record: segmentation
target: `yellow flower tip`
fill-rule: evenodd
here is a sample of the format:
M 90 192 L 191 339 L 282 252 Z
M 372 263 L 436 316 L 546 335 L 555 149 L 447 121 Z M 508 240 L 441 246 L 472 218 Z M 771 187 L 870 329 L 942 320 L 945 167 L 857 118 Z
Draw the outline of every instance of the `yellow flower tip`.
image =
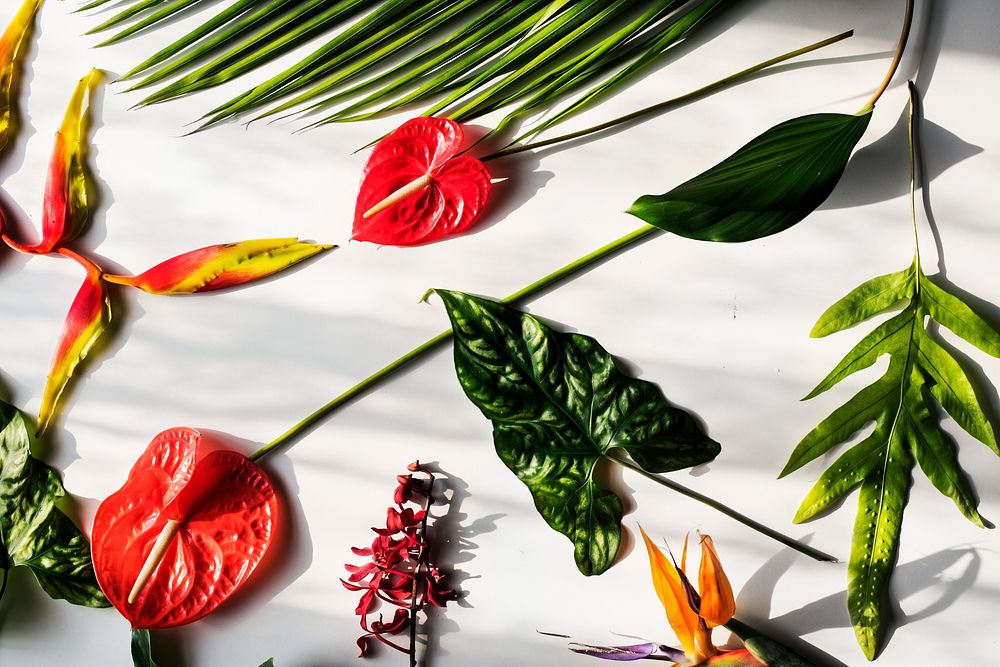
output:
M 699 568 L 699 589 L 701 600 L 699 614 L 711 627 L 725 624 L 732 618 L 735 612 L 735 599 L 730 582 L 724 572 L 722 565 L 710 536 L 699 534 L 701 545 L 701 560 Z

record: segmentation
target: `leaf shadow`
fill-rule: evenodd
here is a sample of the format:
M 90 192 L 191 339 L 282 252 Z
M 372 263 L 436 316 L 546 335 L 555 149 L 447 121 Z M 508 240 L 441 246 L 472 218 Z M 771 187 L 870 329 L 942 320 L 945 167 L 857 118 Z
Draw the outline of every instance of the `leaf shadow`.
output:
M 881 643 L 886 646 L 897 628 L 930 617 L 947 609 L 974 585 L 980 573 L 982 559 L 977 550 L 970 547 L 944 549 L 928 556 L 895 567 L 892 579 L 891 614 L 884 621 L 886 634 Z M 847 612 L 847 589 L 814 601 L 779 616 L 762 620 L 779 627 L 793 628 L 797 635 L 804 635 L 821 630 L 852 627 Z M 900 607 L 900 601 L 924 591 L 932 587 L 943 587 L 941 595 L 916 612 L 906 613 Z M 779 568 L 769 563 L 764 566 L 764 576 L 769 576 L 775 580 L 766 586 L 766 578 L 755 584 L 754 596 L 758 599 L 768 594 L 773 595 L 776 579 L 773 572 Z M 967 555 L 969 559 L 960 576 L 953 580 L 945 580 L 942 575 L 945 570 L 956 565 Z
M 792 566 L 800 557 L 796 551 L 786 548 L 774 555 L 752 574 L 737 595 L 736 604 L 741 619 L 752 619 L 755 627 L 764 628 L 767 635 L 819 666 L 848 667 L 844 663 L 801 638 L 802 633 L 782 631 L 780 623 L 773 623 L 767 620 L 770 616 L 773 597 L 777 583 L 786 575 Z M 806 543 L 811 540 L 811 533 L 800 540 Z M 750 615 L 741 610 L 754 610 Z
M 479 546 L 474 538 L 495 531 L 498 520 L 508 515 L 500 513 L 487 515 L 469 522 L 467 513 L 462 512 L 462 505 L 472 495 L 468 490 L 468 484 L 461 478 L 443 469 L 437 461 L 421 463 L 422 467 L 435 475 L 435 485 L 439 489 L 435 492 L 432 510 L 446 505 L 447 509 L 443 514 L 434 517 L 430 525 L 431 543 L 431 563 L 444 572 L 449 586 L 459 593 L 457 604 L 465 609 L 474 607 L 468 600 L 470 594 L 463 584 L 469 580 L 481 578 L 457 567 L 472 561 Z M 447 610 L 429 606 L 425 608 L 423 627 L 418 639 L 423 648 L 421 664 L 430 667 L 441 653 L 441 639 L 445 634 L 461 631 L 456 621 L 448 617 Z
M 853 155 L 841 180 L 832 194 L 818 209 L 823 210 L 857 207 L 889 200 L 906 194 L 910 185 L 904 171 L 897 168 L 908 153 L 908 110 L 904 107 L 896 124 L 885 135 L 858 151 Z M 961 46 L 961 35 L 948 31 L 949 23 L 954 17 L 945 15 L 947 5 L 954 10 L 953 3 L 945 3 L 938 0 L 926 0 L 915 25 L 916 43 L 907 50 L 901 72 L 916 72 L 915 83 L 918 90 L 928 90 L 943 49 Z M 922 106 L 919 102 L 915 111 L 919 120 L 918 124 L 918 143 L 926 140 L 932 147 L 934 158 L 919 167 L 922 177 L 925 207 L 930 203 L 926 193 L 931 182 L 950 168 L 967 159 L 983 152 L 984 148 L 967 142 L 939 125 L 925 120 Z M 968 10 L 972 3 L 962 3 L 961 9 Z M 975 8 L 969 14 L 981 13 L 982 8 Z
M 897 168 L 908 153 L 908 109 L 903 109 L 894 127 L 879 139 L 856 152 L 836 189 L 819 208 L 825 210 L 860 207 L 904 196 L 909 190 L 909 180 L 905 170 Z M 969 143 L 937 124 L 923 120 L 921 130 L 928 144 L 932 145 L 935 157 L 924 177 L 924 182 L 930 182 L 958 163 L 983 152 L 983 148 Z

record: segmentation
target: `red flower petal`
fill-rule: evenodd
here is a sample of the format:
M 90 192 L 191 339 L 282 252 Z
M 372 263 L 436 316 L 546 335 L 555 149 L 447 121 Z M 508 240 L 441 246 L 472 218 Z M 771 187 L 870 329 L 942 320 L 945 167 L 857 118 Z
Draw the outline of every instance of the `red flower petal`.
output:
M 463 231 L 471 226 L 485 205 L 490 189 L 490 176 L 482 162 L 467 156 L 455 156 L 461 146 L 464 136 L 461 126 L 449 119 L 420 117 L 408 121 L 376 145 L 365 167 L 355 213 L 353 239 L 390 245 L 416 245 Z M 423 179 L 409 196 L 378 212 L 371 213 L 381 202 L 419 179 Z
M 198 431 L 187 428 L 176 428 L 157 435 L 133 467 L 125 484 L 101 504 L 95 517 L 93 533 L 94 564 L 99 583 L 110 602 L 137 628 L 163 628 L 191 623 L 214 610 L 248 579 L 270 543 L 277 507 L 275 490 L 261 468 L 244 456 L 234 451 L 210 449 Z M 171 520 L 180 524 L 161 561 L 132 604 L 127 599 L 163 527 Z

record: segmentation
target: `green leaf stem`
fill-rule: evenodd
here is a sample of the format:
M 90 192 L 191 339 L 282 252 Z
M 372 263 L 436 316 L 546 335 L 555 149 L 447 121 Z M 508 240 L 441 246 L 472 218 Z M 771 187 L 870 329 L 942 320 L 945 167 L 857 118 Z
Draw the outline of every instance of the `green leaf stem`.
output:
M 634 462 L 649 472 L 668 472 L 711 461 L 720 451 L 719 445 L 705 435 L 692 415 L 668 404 L 659 389 L 651 383 L 626 376 L 619 371 L 612 356 L 595 340 L 583 335 L 558 332 L 536 318 L 498 302 L 453 291 L 435 290 L 444 302 L 455 334 L 455 361 L 458 378 L 468 398 L 493 422 L 495 448 L 502 461 L 530 490 L 537 510 L 551 527 L 573 541 L 576 565 L 584 575 L 598 575 L 612 565 L 619 548 L 622 504 L 617 495 L 594 481 L 596 465 L 615 448 L 625 450 Z
M 41 587 L 51 598 L 64 599 L 74 604 L 95 607 L 107 607 L 108 603 L 97 584 L 92 565 L 89 545 L 84 535 L 57 505 L 58 500 L 65 495 L 65 490 L 54 471 L 31 455 L 29 432 L 23 416 L 16 408 L 0 401 L 0 567 L 4 572 L 13 567 L 24 566 L 30 569 Z

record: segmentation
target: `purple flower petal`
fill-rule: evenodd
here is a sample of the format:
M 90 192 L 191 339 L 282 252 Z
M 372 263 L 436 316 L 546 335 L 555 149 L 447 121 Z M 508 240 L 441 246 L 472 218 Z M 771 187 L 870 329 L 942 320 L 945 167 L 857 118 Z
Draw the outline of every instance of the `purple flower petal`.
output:
M 657 649 L 657 645 L 652 642 L 626 646 L 597 646 L 582 644 L 574 642 L 569 645 L 570 650 L 577 653 L 614 661 L 634 661 L 649 658 Z

